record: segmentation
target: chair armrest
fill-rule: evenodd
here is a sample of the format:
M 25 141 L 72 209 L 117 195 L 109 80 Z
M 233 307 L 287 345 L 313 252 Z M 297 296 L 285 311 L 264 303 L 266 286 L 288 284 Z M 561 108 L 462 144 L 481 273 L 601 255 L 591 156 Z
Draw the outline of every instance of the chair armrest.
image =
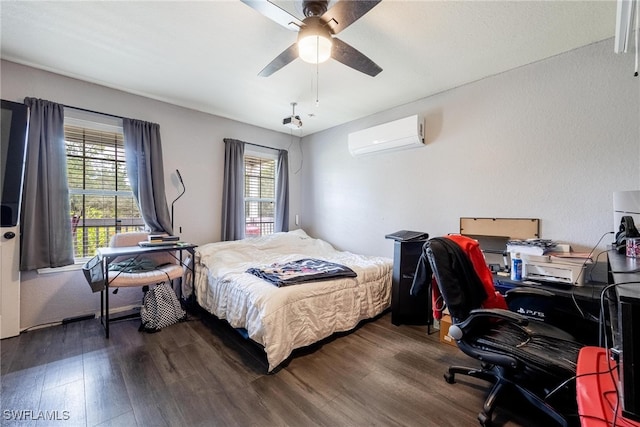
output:
M 481 317 L 485 317 L 496 318 L 509 321 L 517 324 L 522 326 L 526 326 L 530 320 L 528 318 L 518 313 L 508 310 L 496 308 L 490 309 L 477 309 L 471 310 L 469 315 L 463 323 L 475 321 L 473 319 Z
M 530 323 L 528 318 L 512 311 L 501 309 L 475 309 L 470 312 L 468 317 L 464 321 L 452 325 L 449 330 L 449 335 L 456 340 L 460 340 L 465 333 L 473 328 L 475 322 L 479 319 L 487 319 L 487 318 L 504 320 L 515 324 L 519 326 L 526 326 Z

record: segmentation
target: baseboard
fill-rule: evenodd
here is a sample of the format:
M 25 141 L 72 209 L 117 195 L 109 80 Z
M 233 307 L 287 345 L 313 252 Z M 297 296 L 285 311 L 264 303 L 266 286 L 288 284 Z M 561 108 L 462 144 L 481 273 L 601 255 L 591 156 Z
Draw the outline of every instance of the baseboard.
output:
M 93 319 L 97 316 L 94 314 L 89 314 L 87 315 L 82 315 L 73 317 L 65 318 L 62 320 L 61 324 L 63 325 L 75 322 Z
M 109 310 L 109 316 L 111 317 L 120 313 L 128 311 L 135 311 L 135 310 L 139 311 L 142 305 L 138 304 L 133 304 L 135 305 L 130 305 L 119 307 Z M 100 318 L 101 314 L 99 310 L 98 312 L 94 313 L 96 318 Z
M 101 317 L 100 310 L 92 314 L 80 315 L 62 319 L 61 321 L 54 321 L 41 324 L 34 325 L 26 328 L 21 328 L 20 333 L 31 331 L 48 327 L 55 326 L 64 325 L 80 321 L 93 319 Z M 111 317 L 115 314 L 128 311 L 140 311 L 141 305 L 139 304 L 134 304 L 115 308 L 109 311 Z

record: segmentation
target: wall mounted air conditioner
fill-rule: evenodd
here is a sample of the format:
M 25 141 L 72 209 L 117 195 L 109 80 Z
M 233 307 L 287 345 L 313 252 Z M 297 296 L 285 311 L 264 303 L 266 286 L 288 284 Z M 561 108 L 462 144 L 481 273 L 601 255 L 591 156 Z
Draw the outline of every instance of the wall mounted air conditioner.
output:
M 422 146 L 424 145 L 424 120 L 417 115 L 404 118 L 348 134 L 348 146 L 350 154 L 355 157 L 385 151 L 397 150 Z

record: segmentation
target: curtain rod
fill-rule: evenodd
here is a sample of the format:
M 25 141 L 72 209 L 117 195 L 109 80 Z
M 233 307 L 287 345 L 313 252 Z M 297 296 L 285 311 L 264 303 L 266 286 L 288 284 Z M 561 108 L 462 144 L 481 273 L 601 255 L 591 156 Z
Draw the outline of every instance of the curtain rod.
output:
M 69 108 L 85 112 L 102 115 L 111 117 L 119 119 L 124 119 L 127 117 L 124 117 L 112 114 L 97 111 L 79 107 L 72 106 L 64 104 L 62 104 L 65 108 Z
M 244 143 L 250 145 L 251 145 L 267 149 L 278 151 L 282 150 L 281 149 L 270 147 L 258 144 L 247 142 Z
M 72 106 L 64 104 L 62 104 L 64 107 L 78 110 L 90 113 L 98 114 L 120 119 L 125 119 L 126 117 L 116 115 L 97 111 L 79 107 Z M 259 147 L 276 151 L 280 151 L 281 149 L 266 146 L 258 144 L 247 142 L 244 143 L 247 144 Z

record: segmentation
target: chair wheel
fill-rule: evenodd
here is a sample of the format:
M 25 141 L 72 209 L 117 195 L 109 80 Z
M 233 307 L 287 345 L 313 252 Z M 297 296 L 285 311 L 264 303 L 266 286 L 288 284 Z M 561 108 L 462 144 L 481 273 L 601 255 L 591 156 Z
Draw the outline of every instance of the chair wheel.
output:
M 451 384 L 455 383 L 455 378 L 454 374 L 450 372 L 446 372 L 444 375 L 444 378 L 447 383 Z
M 491 421 L 489 417 L 483 412 L 482 412 L 478 414 L 478 420 L 481 426 L 486 427 L 490 427 L 491 425 Z

